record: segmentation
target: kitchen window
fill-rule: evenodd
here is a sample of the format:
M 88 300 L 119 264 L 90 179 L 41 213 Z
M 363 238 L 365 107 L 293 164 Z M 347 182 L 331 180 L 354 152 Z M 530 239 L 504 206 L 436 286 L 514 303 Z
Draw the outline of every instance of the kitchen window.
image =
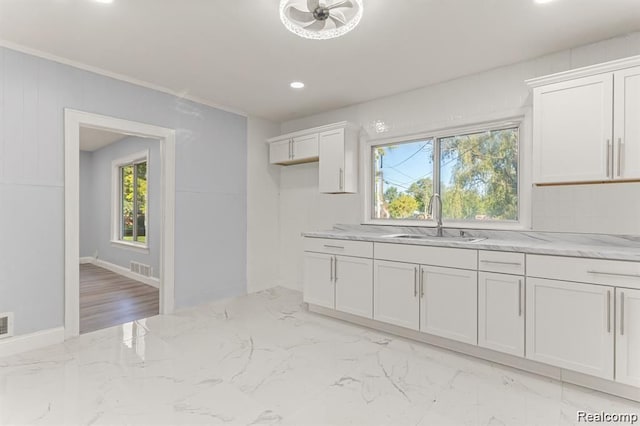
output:
M 383 223 L 431 224 L 433 219 L 428 209 L 430 197 L 435 193 L 441 195 L 444 226 L 473 226 L 484 224 L 518 225 L 521 219 L 520 184 L 520 123 L 501 123 L 465 131 L 440 132 L 436 135 L 371 145 L 371 204 L 370 222 Z
M 113 234 L 112 242 L 122 244 L 147 248 L 148 210 L 148 151 L 114 161 L 113 166 L 114 195 L 113 204 L 114 217 L 112 230 Z

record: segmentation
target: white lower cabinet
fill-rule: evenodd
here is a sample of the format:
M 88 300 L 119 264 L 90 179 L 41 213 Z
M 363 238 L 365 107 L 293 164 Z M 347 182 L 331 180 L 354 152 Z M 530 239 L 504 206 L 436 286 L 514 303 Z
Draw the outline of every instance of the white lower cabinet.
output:
M 524 276 L 480 272 L 478 278 L 478 346 L 522 357 L 525 349 L 525 331 Z
M 375 260 L 374 265 L 374 302 L 373 319 L 380 321 L 415 330 L 419 330 L 420 319 L 419 308 L 418 276 L 419 266 L 414 264 Z
M 439 336 L 475 345 L 477 341 L 477 272 L 466 270 L 429 266 L 422 266 L 420 273 L 420 331 Z
M 373 259 L 342 256 L 335 256 L 334 262 L 335 296 L 335 309 L 344 312 L 368 318 L 373 318 Z
M 615 380 L 619 382 L 634 386 L 640 387 L 640 290 L 634 289 L 616 288 L 616 309 L 617 313 L 616 330 L 616 363 Z
M 527 278 L 526 287 L 526 357 L 533 360 L 611 380 L 614 378 L 614 287 L 535 278 Z
M 328 308 L 335 309 L 335 292 L 333 276 L 333 255 L 320 253 L 308 252 L 304 252 L 303 281 L 303 298 L 304 302 Z
M 373 259 L 312 252 L 304 252 L 303 300 L 307 303 L 348 313 L 368 318 L 373 318 Z

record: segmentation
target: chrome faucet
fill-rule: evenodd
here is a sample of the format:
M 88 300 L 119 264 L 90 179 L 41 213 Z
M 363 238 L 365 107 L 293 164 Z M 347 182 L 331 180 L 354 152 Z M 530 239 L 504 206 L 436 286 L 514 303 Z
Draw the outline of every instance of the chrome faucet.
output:
M 440 196 L 438 193 L 434 193 L 430 198 L 428 206 L 428 214 L 433 217 L 437 220 L 437 226 L 436 237 L 443 237 L 442 213 L 442 201 Z M 437 198 L 438 202 L 437 217 L 434 217 L 433 210 L 433 202 L 434 198 Z

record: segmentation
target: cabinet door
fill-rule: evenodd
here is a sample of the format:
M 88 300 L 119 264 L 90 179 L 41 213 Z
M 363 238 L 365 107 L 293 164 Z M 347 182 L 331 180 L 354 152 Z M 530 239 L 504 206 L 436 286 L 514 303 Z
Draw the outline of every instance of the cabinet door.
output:
M 478 345 L 483 347 L 518 356 L 524 356 L 525 331 L 524 278 L 520 276 L 480 272 L 478 279 Z
M 527 278 L 526 285 L 526 357 L 538 361 L 611 380 L 613 379 L 614 356 L 614 335 L 613 312 L 614 296 L 612 287 L 535 278 Z
M 333 259 L 333 255 L 308 252 L 304 252 L 303 282 L 303 300 L 305 302 L 320 306 L 333 309 L 335 308 L 335 290 L 333 278 L 333 269 L 332 265 Z
M 329 193 L 338 193 L 344 191 L 345 169 L 345 129 L 337 129 L 325 132 L 319 134 L 319 188 L 320 192 Z
M 467 343 L 477 345 L 477 272 L 473 271 L 429 266 L 422 266 L 420 279 L 421 283 L 420 330 L 423 332 Z
M 336 310 L 368 318 L 373 318 L 373 260 L 371 259 L 342 256 L 336 256 L 334 269 L 335 277 L 335 306 Z
M 269 145 L 270 164 L 280 164 L 289 162 L 291 159 L 291 149 L 290 140 L 284 140 L 286 141 L 274 142 Z
M 383 261 L 374 261 L 374 305 L 373 318 L 376 320 L 415 330 L 419 330 L 418 272 L 419 266 L 411 264 Z
M 614 85 L 615 89 L 614 98 L 614 141 L 615 145 L 614 166 L 616 179 L 632 179 L 640 178 L 640 66 L 619 71 L 614 74 Z
M 616 341 L 616 363 L 615 380 L 619 382 L 638 387 L 640 387 L 640 290 L 632 289 L 616 288 L 616 303 L 617 319 L 616 328 L 617 332 Z
M 534 89 L 533 157 L 534 173 L 534 183 L 590 181 L 608 179 L 613 176 L 611 151 L 612 147 L 613 81 L 613 74 L 602 74 L 549 85 Z
M 318 158 L 319 153 L 318 142 L 318 133 L 293 138 L 292 155 L 292 160 L 297 161 Z

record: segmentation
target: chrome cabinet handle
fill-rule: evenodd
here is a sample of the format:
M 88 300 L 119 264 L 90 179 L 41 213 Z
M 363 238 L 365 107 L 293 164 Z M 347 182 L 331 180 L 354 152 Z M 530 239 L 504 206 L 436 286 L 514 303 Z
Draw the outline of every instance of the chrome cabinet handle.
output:
M 513 262 L 497 261 L 485 260 L 481 260 L 481 263 L 498 264 L 503 265 L 507 265 L 520 266 L 523 265 L 519 262 Z
M 338 267 L 337 257 L 335 256 L 333 256 L 334 260 L 334 282 L 337 282 L 338 278 Z
M 420 275 L 420 298 L 424 298 L 424 269 L 421 268 Z
M 344 249 L 344 247 L 343 246 L 329 245 L 324 245 L 325 248 L 331 248 L 340 249 Z
M 339 184 L 340 190 L 343 190 L 344 188 L 344 172 L 342 168 L 340 168 L 340 179 Z
M 330 258 L 330 280 L 332 283 L 334 279 L 333 266 L 334 259 L 332 255 Z
M 621 292 L 620 297 L 620 335 L 623 336 L 624 334 L 624 292 Z
M 608 138 L 607 140 L 607 146 L 606 165 L 606 176 L 610 178 L 611 172 L 611 151 L 612 147 L 611 142 Z
M 622 147 L 622 138 L 618 138 L 618 146 L 617 165 L 617 176 L 620 177 L 621 175 L 621 167 Z
M 607 333 L 611 332 L 611 291 L 607 289 L 607 314 L 606 312 L 607 318 Z
M 601 275 L 618 276 L 623 277 L 636 278 L 640 278 L 640 274 L 629 274 L 612 272 L 598 271 L 592 270 L 588 270 L 587 272 L 588 274 Z
M 522 279 L 519 279 L 518 282 L 518 308 L 519 316 L 522 316 Z
M 414 298 L 417 297 L 418 293 L 417 285 L 418 279 L 418 267 L 414 267 Z

